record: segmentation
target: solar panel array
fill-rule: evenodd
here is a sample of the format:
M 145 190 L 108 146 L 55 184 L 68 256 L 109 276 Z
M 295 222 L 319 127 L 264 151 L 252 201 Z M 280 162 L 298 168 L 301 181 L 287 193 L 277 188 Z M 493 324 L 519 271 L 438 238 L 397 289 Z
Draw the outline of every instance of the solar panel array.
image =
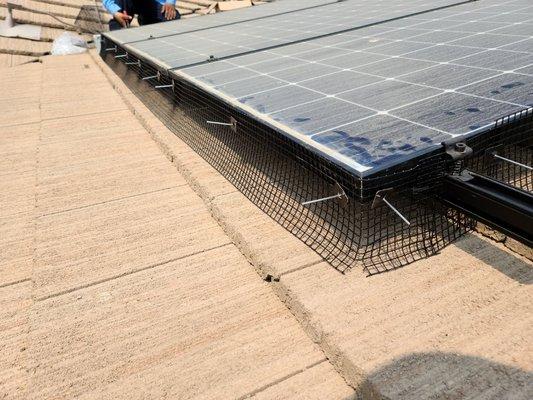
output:
M 443 140 L 483 131 L 491 126 L 500 117 L 533 106 L 533 5 L 530 0 L 481 0 L 313 39 L 310 35 L 316 36 L 380 19 L 385 20 L 419 11 L 430 5 L 434 8 L 451 2 L 427 1 L 348 1 L 262 20 L 130 44 L 127 48 L 137 54 L 143 54 L 168 69 L 195 63 L 213 51 L 224 60 L 175 69 L 170 72 L 194 83 L 357 174 L 366 176 L 436 149 Z M 237 55 L 252 49 L 252 54 Z M 296 40 L 297 44 L 285 44 Z
M 211 28 L 218 26 L 226 26 L 247 21 L 251 21 L 294 12 L 300 10 L 310 9 L 316 7 L 323 7 L 333 3 L 337 3 L 340 0 L 282 0 L 265 4 L 260 7 L 251 7 L 240 9 L 235 12 L 225 12 L 207 15 L 200 18 L 189 18 L 172 21 L 161 24 L 155 24 L 137 29 L 118 30 L 105 34 L 116 43 L 123 44 L 150 39 L 170 36 L 178 34 Z
M 159 64 L 165 68 L 180 68 L 205 61 L 212 58 L 219 59 L 245 53 L 288 44 L 346 30 L 351 30 L 388 19 L 396 18 L 409 14 L 417 13 L 452 4 L 456 4 L 459 0 L 411 0 L 407 2 L 403 0 L 346 0 L 327 4 L 321 7 L 313 7 L 254 20 L 240 22 L 227 26 L 213 26 L 207 29 L 188 31 L 173 35 L 135 43 L 134 47 L 136 52 L 148 55 L 158 60 Z

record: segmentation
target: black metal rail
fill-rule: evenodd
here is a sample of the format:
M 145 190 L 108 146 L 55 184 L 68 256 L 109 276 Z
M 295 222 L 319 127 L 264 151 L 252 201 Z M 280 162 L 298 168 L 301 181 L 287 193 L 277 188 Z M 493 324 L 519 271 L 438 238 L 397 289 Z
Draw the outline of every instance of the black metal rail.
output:
M 461 174 L 449 175 L 445 180 L 442 196 L 442 200 L 449 205 L 492 228 L 497 230 L 531 247 L 533 246 L 533 193 L 528 192 L 496 180 L 464 169 Z

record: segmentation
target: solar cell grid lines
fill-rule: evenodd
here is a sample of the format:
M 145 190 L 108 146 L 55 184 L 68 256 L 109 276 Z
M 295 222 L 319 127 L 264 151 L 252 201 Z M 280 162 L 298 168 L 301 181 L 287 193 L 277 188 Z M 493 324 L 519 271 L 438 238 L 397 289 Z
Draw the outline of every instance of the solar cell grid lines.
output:
M 372 1 L 368 0 L 344 0 L 298 10 L 281 14 L 267 15 L 261 19 L 212 26 L 208 29 L 184 30 L 173 35 L 135 43 L 135 51 L 155 56 L 167 68 L 178 68 L 197 63 L 201 63 L 212 56 L 218 59 L 234 56 L 244 52 L 253 52 L 267 48 L 286 45 L 298 41 L 307 40 L 320 35 L 328 35 L 343 31 L 351 31 L 363 26 L 379 23 L 385 19 L 392 19 L 458 3 L 458 0 L 412 0 L 408 2 L 383 0 Z M 189 43 L 195 43 L 193 52 Z
M 313 3 L 310 9 L 284 13 L 267 18 L 232 24 L 126 45 L 126 49 L 137 55 L 146 55 L 161 68 L 170 70 L 171 75 L 190 81 L 237 107 L 360 176 L 368 176 L 435 149 L 444 140 L 481 131 L 490 127 L 499 117 L 533 106 L 532 86 L 533 82 L 533 7 L 528 0 L 481 0 L 420 13 L 425 10 L 458 3 L 447 1 L 348 1 Z M 213 53 L 222 60 L 206 63 L 206 58 Z M 357 29 L 353 28 L 383 20 L 392 20 Z
M 302 0 L 285 0 L 274 2 L 267 4 L 262 7 L 253 7 L 242 9 L 237 13 L 218 13 L 211 15 L 207 15 L 201 18 L 195 18 L 172 21 L 162 24 L 157 24 L 146 26 L 141 29 L 113 31 L 105 34 L 115 42 L 121 44 L 130 43 L 150 39 L 169 36 L 182 33 L 208 29 L 215 26 L 226 26 L 244 21 L 251 21 L 261 18 L 270 17 L 294 12 L 298 10 L 316 7 L 321 7 L 339 1 L 337 0 L 305 0 L 305 4 Z

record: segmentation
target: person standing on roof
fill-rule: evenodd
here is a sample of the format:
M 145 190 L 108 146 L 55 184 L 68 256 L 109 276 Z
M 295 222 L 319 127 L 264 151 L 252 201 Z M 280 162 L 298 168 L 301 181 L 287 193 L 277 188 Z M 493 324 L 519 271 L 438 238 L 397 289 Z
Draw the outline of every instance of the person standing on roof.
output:
M 110 30 L 116 30 L 128 27 L 134 15 L 138 16 L 139 25 L 145 25 L 162 22 L 166 20 L 180 19 L 180 15 L 175 6 L 176 0 L 102 0 L 103 5 L 112 16 L 113 14 L 113 18 L 109 23 Z

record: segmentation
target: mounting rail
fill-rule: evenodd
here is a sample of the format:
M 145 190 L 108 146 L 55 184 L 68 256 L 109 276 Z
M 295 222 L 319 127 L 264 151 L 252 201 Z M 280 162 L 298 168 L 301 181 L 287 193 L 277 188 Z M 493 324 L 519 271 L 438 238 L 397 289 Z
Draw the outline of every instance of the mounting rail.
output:
M 530 247 L 533 247 L 533 193 L 527 192 L 482 175 L 477 174 L 465 169 L 461 174 L 449 175 L 445 178 L 444 189 L 441 197 L 445 203 L 459 210 L 490 227 L 499 231 L 510 237 L 519 241 Z

